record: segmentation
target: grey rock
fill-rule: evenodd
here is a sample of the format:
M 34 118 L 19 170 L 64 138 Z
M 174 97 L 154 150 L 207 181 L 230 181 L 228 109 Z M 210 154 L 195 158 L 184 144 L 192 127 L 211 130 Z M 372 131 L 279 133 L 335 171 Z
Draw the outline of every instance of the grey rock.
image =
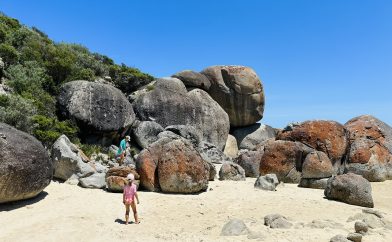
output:
M 365 234 L 368 232 L 369 228 L 369 227 L 365 222 L 357 221 L 354 226 L 356 233 Z
M 381 218 L 373 214 L 362 212 L 348 218 L 347 222 L 357 221 L 361 221 L 368 225 L 370 229 L 371 228 L 373 229 L 380 228 L 390 228 L 391 223 L 387 220 L 385 218 Z
M 273 229 L 286 229 L 291 228 L 293 224 L 288 221 L 287 218 L 279 214 L 271 214 L 264 217 L 264 225 L 268 226 Z
M 347 163 L 345 167 L 345 172 L 348 173 L 352 173 L 357 174 L 362 176 L 369 181 L 374 182 L 380 182 L 384 181 L 388 179 L 388 174 L 387 167 L 383 164 L 369 164 L 351 163 Z
M 89 143 L 98 143 L 104 145 L 109 145 L 115 140 L 120 138 L 119 130 L 124 130 L 129 128 L 135 120 L 135 115 L 131 105 L 121 91 L 109 85 L 102 84 L 84 81 L 73 81 L 65 84 L 61 87 L 59 96 L 57 98 L 60 115 L 65 118 L 71 119 L 76 121 L 80 129 L 82 140 Z
M 213 163 L 206 161 L 207 165 L 208 163 L 209 169 L 209 181 L 214 181 L 217 174 L 217 171 L 215 165 Z
M 327 187 L 327 183 L 329 178 L 314 179 L 302 178 L 301 179 L 299 185 L 299 187 L 307 188 L 318 189 L 324 189 Z
M 105 173 L 96 173 L 88 177 L 82 178 L 79 179 L 79 182 L 82 187 L 87 188 L 93 188 L 100 189 L 105 187 L 106 186 Z
M 201 73 L 205 75 L 210 80 L 211 86 L 208 92 L 214 100 L 218 102 L 221 106 L 228 114 L 230 119 L 230 123 L 232 127 L 237 127 L 251 125 L 257 122 L 263 117 L 264 105 L 264 93 L 261 81 L 255 72 L 251 68 L 242 66 L 212 66 L 203 70 Z
M 259 177 L 260 173 L 260 165 L 261 159 L 264 153 L 264 149 L 258 149 L 260 150 L 253 151 L 245 150 L 247 151 L 242 151 L 239 155 L 234 161 L 236 163 L 240 165 L 245 171 L 245 175 L 248 177 Z
M 330 199 L 341 201 L 349 204 L 367 207 L 374 207 L 372 195 L 372 189 L 369 181 L 359 175 L 350 173 L 332 177 L 328 180 L 327 187 L 324 192 L 325 196 Z
M 361 242 L 362 240 L 362 235 L 359 233 L 351 233 L 347 235 L 347 239 L 354 242 Z
M 69 179 L 72 175 L 76 175 L 79 179 L 80 178 L 92 175 L 95 171 L 90 165 L 83 162 L 82 159 L 78 153 L 78 150 L 75 145 L 71 143 L 69 139 L 65 135 L 61 135 L 56 141 L 53 145 L 52 150 L 52 156 L 54 167 L 54 177 L 58 178 L 65 181 Z
M 252 125 L 244 127 L 234 129 L 231 134 L 236 138 L 238 145 L 239 149 L 256 150 L 259 145 L 261 145 L 268 140 L 271 139 L 275 138 L 276 134 L 274 129 L 270 126 L 258 123 Z
M 133 128 L 133 135 L 135 139 L 135 140 L 140 147 L 145 148 L 149 146 L 149 145 L 158 140 L 158 134 L 164 131 L 163 127 L 157 123 L 152 121 L 141 121 L 143 122 L 139 122 L 137 126 Z
M 237 164 L 232 162 L 227 162 L 222 165 L 220 170 L 219 173 L 219 180 L 227 180 L 240 181 L 244 181 L 245 179 L 245 172 L 243 168 Z
M 198 150 L 200 154 L 204 160 L 210 162 L 214 164 L 221 164 L 227 162 L 232 162 L 232 159 L 224 154 L 222 151 L 212 144 L 211 143 L 203 142 L 202 142 L 198 148 Z
M 22 200 L 34 197 L 40 193 L 51 182 L 53 171 L 53 165 L 46 151 L 40 142 L 32 136 L 16 129 L 6 124 L 0 123 L 0 203 Z
M 236 158 L 238 155 L 238 148 L 237 141 L 235 137 L 229 134 L 225 145 L 224 152 L 225 155 L 231 158 Z
M 185 70 L 172 75 L 172 77 L 180 79 L 184 84 L 187 87 L 194 87 L 202 89 L 206 91 L 208 91 L 211 85 L 210 81 L 207 77 L 200 73 L 189 70 Z
M 242 235 L 248 233 L 248 229 L 246 225 L 242 220 L 236 219 L 232 219 L 224 225 L 221 232 L 221 236 L 237 236 Z
M 108 171 L 108 167 L 105 166 L 99 163 L 93 163 L 93 165 L 92 165 L 95 169 L 97 173 L 106 173 Z
M 132 104 L 139 119 L 143 121 L 153 120 L 159 124 L 164 128 L 171 125 L 183 125 L 192 126 L 197 130 L 202 131 L 202 140 L 213 144 L 222 151 L 226 142 L 230 127 L 228 115 L 206 92 L 200 89 L 194 89 L 188 93 L 183 83 L 179 80 L 175 78 L 169 79 L 157 79 L 152 90 L 145 93 L 140 94 Z
M 276 187 L 279 183 L 277 176 L 274 174 L 268 174 L 264 176 L 260 176 L 256 181 L 253 187 L 264 190 L 275 191 L 276 189 Z
M 166 131 L 166 130 L 158 134 L 158 138 L 157 142 L 158 141 L 161 139 L 167 138 L 172 140 L 181 139 L 182 137 L 180 135 L 176 134 L 175 133 L 171 131 Z
M 333 237 L 330 239 L 330 242 L 350 242 L 350 240 L 348 240 L 345 236 L 341 235 L 337 235 Z
M 185 125 L 171 125 L 167 127 L 166 126 L 165 130 L 170 131 L 188 140 L 196 147 L 198 147 L 202 140 L 203 134 L 204 133 L 200 130 L 197 130 L 197 129 L 191 126 Z

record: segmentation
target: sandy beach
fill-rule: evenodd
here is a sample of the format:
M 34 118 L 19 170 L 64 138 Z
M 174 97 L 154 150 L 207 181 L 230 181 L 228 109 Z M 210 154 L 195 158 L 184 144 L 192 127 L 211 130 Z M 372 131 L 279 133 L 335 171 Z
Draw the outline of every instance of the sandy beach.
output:
M 286 184 L 278 186 L 278 191 L 274 192 L 255 190 L 253 186 L 255 179 L 248 178 L 244 182 L 224 181 L 212 181 L 207 192 L 196 195 L 173 195 L 139 191 L 141 203 L 138 208 L 141 221 L 139 225 L 134 224 L 124 225 L 123 220 L 124 211 L 121 194 L 109 193 L 102 190 L 91 190 L 56 182 L 52 182 L 39 197 L 34 199 L 0 206 L 0 241 L 164 241 L 324 241 L 328 241 L 332 237 L 338 234 L 346 235 L 354 230 L 354 222 L 346 222 L 349 217 L 361 212 L 363 208 L 324 199 L 323 190 L 305 189 L 293 184 Z M 376 210 L 383 212 L 386 218 L 392 222 L 392 180 L 381 183 L 372 183 L 374 201 Z M 239 218 L 245 222 L 253 236 L 243 235 L 235 237 L 220 237 L 221 228 L 232 218 Z M 263 221 L 264 216 L 273 213 L 279 213 L 289 218 L 294 225 L 291 229 L 271 229 L 264 226 Z M 392 231 L 381 228 L 373 230 L 363 237 L 363 241 L 390 241 Z M 314 220 L 329 220 L 330 228 L 312 228 L 309 224 Z

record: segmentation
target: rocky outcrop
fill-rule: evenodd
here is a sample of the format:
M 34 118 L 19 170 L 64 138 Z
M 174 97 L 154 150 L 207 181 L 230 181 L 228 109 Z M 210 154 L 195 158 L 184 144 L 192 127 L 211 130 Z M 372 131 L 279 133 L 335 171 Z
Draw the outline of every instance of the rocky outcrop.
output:
M 326 198 L 341 201 L 349 204 L 366 207 L 374 207 L 372 196 L 372 189 L 369 181 L 362 177 L 362 176 L 351 173 L 332 177 L 328 180 L 327 187 L 324 192 Z
M 165 128 L 171 125 L 183 125 L 192 126 L 197 130 L 202 131 L 202 140 L 213 144 L 217 147 L 222 150 L 226 142 L 229 131 L 229 120 L 228 116 L 222 108 L 204 91 L 200 89 L 194 89 L 188 93 L 183 83 L 178 78 L 171 78 L 169 79 L 157 79 L 149 91 L 140 94 L 133 103 L 134 108 L 137 115 L 140 120 L 145 121 L 151 120 L 156 122 Z
M 53 172 L 53 165 L 46 151 L 40 142 L 33 137 L 6 124 L 0 123 L 0 203 L 3 203 L 31 198 L 39 194 L 51 181 Z
M 383 122 L 372 116 L 364 115 L 352 119 L 345 124 L 345 128 L 349 131 L 349 135 L 350 149 L 348 155 L 348 163 L 346 166 L 346 172 L 350 172 L 361 175 L 370 181 L 383 181 L 387 179 L 392 179 L 389 175 L 392 171 L 391 167 L 392 161 L 392 128 Z
M 131 126 L 135 119 L 135 115 L 131 105 L 121 91 L 109 85 L 102 84 L 84 81 L 73 81 L 65 84 L 61 87 L 60 92 L 57 99 L 58 101 L 59 112 L 62 117 L 75 120 L 79 127 L 83 141 L 90 143 L 99 143 L 103 145 L 109 145 L 120 137 L 119 131 L 127 129 Z
M 260 166 L 260 175 L 265 175 L 271 173 L 276 174 L 279 180 L 288 183 L 298 183 L 300 182 L 302 166 L 304 160 L 308 154 L 314 150 L 303 144 L 302 143 L 296 142 L 278 140 L 276 141 L 272 141 L 267 143 L 264 149 L 264 153 L 261 159 Z
M 85 188 L 91 188 L 98 189 L 105 188 L 106 184 L 105 175 L 105 173 L 94 173 L 94 174 L 88 177 L 82 178 L 79 179 L 80 186 L 84 187 Z
M 255 72 L 251 68 L 242 66 L 212 66 L 203 70 L 201 73 L 208 77 L 211 83 L 211 86 L 208 92 L 214 100 L 218 102 L 221 106 L 229 115 L 231 126 L 236 127 L 251 125 L 257 122 L 263 117 L 264 107 L 264 93 L 261 81 Z
M 207 189 L 208 183 L 210 176 L 210 168 L 206 161 L 204 161 L 200 155 L 189 141 L 182 139 L 173 140 L 168 138 L 163 138 L 154 143 L 149 147 L 140 153 L 136 161 L 137 170 L 140 175 L 140 179 L 142 187 L 150 191 L 156 191 L 160 190 L 164 192 L 175 193 L 195 193 L 203 191 Z
M 232 162 L 227 162 L 222 165 L 220 170 L 219 173 L 219 180 L 227 180 L 240 181 L 244 181 L 245 179 L 245 172 L 243 168 L 237 164 Z
M 233 160 L 232 159 L 224 154 L 224 152 L 223 152 L 212 144 L 206 142 L 202 142 L 198 148 L 197 146 L 198 151 L 204 160 L 214 164 L 221 164 L 225 162 L 230 162 Z
M 236 139 L 237 140 L 239 149 L 256 150 L 259 145 L 261 145 L 268 140 L 271 139 L 275 138 L 276 134 L 274 128 L 270 127 L 270 126 L 258 123 L 245 127 L 233 129 L 232 134 Z
M 260 173 L 260 164 L 264 153 L 264 149 L 259 149 L 261 150 L 251 151 L 244 151 L 240 153 L 238 157 L 234 160 L 234 162 L 241 166 L 245 171 L 245 175 L 248 177 L 255 177 L 255 178 L 259 177 Z
M 172 75 L 172 77 L 180 79 L 184 84 L 187 87 L 193 87 L 202 89 L 206 91 L 210 89 L 211 84 L 208 78 L 204 75 L 200 73 L 189 70 L 185 70 Z
M 235 137 L 229 134 L 225 145 L 224 152 L 225 155 L 231 158 L 236 158 L 238 155 L 238 148 L 237 141 Z
M 196 130 L 193 126 L 181 125 L 173 125 L 166 127 L 165 130 L 172 132 L 177 135 L 186 139 L 192 143 L 195 147 L 198 147 L 202 141 L 203 135 L 203 134 L 202 130 Z
M 71 178 L 76 180 L 80 178 L 86 177 L 91 175 L 96 171 L 88 164 L 83 162 L 82 158 L 79 154 L 78 148 L 73 144 L 70 141 L 65 135 L 61 135 L 56 141 L 53 145 L 52 150 L 52 156 L 54 167 L 54 177 L 62 180 L 66 181 Z
M 333 163 L 336 174 L 337 173 L 342 171 L 343 167 L 341 166 L 345 159 L 345 155 L 347 150 L 348 144 L 347 134 L 345 128 L 340 124 L 334 121 L 317 120 L 315 121 L 308 121 L 290 126 L 288 126 L 281 132 L 277 136 L 277 140 L 284 140 L 297 141 L 302 143 L 316 150 L 321 151 L 328 155 L 328 156 Z
M 140 122 L 132 129 L 133 131 L 133 138 L 134 136 L 136 142 L 140 147 L 145 148 L 156 141 L 157 141 L 158 137 L 158 134 L 164 131 L 163 127 L 157 123 L 152 121 L 142 121 L 144 122 Z

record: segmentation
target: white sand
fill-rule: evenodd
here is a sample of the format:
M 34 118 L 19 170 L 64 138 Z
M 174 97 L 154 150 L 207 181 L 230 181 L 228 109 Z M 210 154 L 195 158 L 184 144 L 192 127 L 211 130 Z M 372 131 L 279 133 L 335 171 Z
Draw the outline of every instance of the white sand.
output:
M 253 188 L 255 179 L 248 179 L 243 182 L 219 181 L 210 182 L 210 186 L 213 190 L 197 195 L 173 195 L 144 192 L 139 192 L 141 203 L 138 208 L 141 219 L 141 224 L 135 224 L 125 225 L 115 220 L 123 220 L 124 211 L 121 194 L 108 193 L 102 190 L 93 190 L 85 189 L 75 186 L 53 182 L 44 191 L 48 194 L 35 202 L 20 202 L 9 205 L 0 205 L 0 241 L 160 241 L 164 240 L 177 241 L 247 241 L 247 235 L 235 237 L 220 237 L 222 226 L 231 218 L 243 219 L 251 231 L 261 234 L 264 241 L 328 241 L 332 237 L 338 234 L 346 235 L 350 232 L 354 232 L 354 222 L 346 222 L 349 217 L 361 212 L 362 208 L 324 199 L 322 190 L 304 189 L 291 184 L 286 184 L 275 192 L 260 191 Z M 375 209 L 385 213 L 387 218 L 392 222 L 392 181 L 372 184 Z M 290 229 L 270 229 L 263 225 L 263 217 L 272 213 L 279 213 L 290 218 L 296 226 Z M 334 228 L 316 229 L 303 226 L 315 219 L 328 219 L 342 224 L 342 228 Z M 362 241 L 391 241 L 392 231 L 384 229 L 377 229 L 364 237 Z M 262 239 L 250 240 L 257 241 Z

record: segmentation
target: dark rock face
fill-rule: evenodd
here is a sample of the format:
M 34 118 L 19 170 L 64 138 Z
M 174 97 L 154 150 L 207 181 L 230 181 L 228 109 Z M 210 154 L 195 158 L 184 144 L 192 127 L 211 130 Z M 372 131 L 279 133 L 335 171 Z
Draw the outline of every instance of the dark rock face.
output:
M 208 183 L 210 176 L 210 167 L 208 163 L 202 159 L 200 155 L 195 149 L 191 143 L 182 139 L 173 140 L 168 138 L 163 138 L 154 143 L 146 149 L 141 152 L 138 157 L 136 163 L 137 170 L 140 175 L 140 179 L 142 187 L 150 191 L 157 191 L 162 190 L 163 192 L 176 193 L 195 193 L 203 191 L 207 189 Z
M 166 126 L 165 130 L 173 132 L 173 133 L 182 137 L 186 139 L 192 143 L 193 145 L 197 147 L 201 143 L 203 135 L 203 134 L 202 130 L 196 130 L 193 126 L 181 125 L 172 125 L 167 127 Z
M 185 70 L 172 75 L 172 77 L 180 79 L 184 84 L 187 87 L 194 87 L 202 89 L 206 91 L 208 91 L 211 85 L 210 81 L 207 77 L 200 73 L 189 70 Z
M 372 196 L 372 189 L 369 181 L 362 177 L 362 176 L 351 173 L 340 175 L 332 177 L 328 180 L 327 187 L 324 192 L 325 196 L 329 199 L 341 201 L 349 204 L 361 206 L 366 207 L 374 207 Z
M 40 142 L 33 137 L 6 124 L 0 123 L 0 203 L 3 203 L 31 198 L 39 194 L 51 181 L 53 172 L 53 165 L 46 151 Z
M 349 136 L 350 148 L 348 156 L 348 163 L 346 166 L 346 172 L 350 172 L 361 175 L 370 181 L 383 181 L 387 179 L 392 179 L 389 175 L 390 165 L 392 162 L 392 128 L 383 122 L 372 116 L 364 115 L 352 119 L 345 124 L 345 128 L 349 131 Z
M 332 121 L 316 120 L 318 121 L 307 121 L 291 127 L 288 127 L 277 135 L 277 140 L 284 140 L 297 141 L 307 145 L 311 147 L 316 150 L 321 151 L 328 155 L 328 156 L 333 163 L 335 170 L 341 169 L 341 164 L 347 149 L 348 143 L 346 131 L 344 127 L 340 124 L 336 122 Z
M 112 141 L 119 138 L 118 132 L 129 128 L 135 120 L 135 115 L 131 105 L 121 91 L 109 85 L 102 84 L 84 81 L 73 81 L 63 85 L 57 98 L 60 115 L 76 121 L 82 133 L 82 137 L 86 142 L 93 143 L 100 143 L 104 145 L 110 145 Z
M 208 92 L 214 100 L 218 102 L 221 106 L 229 115 L 231 126 L 238 127 L 250 125 L 255 123 L 263 117 L 264 105 L 264 94 L 263 87 L 259 78 L 255 72 L 251 68 L 242 66 L 212 66 L 203 70 L 201 73 L 205 75 L 211 81 L 211 86 Z
M 223 152 L 212 144 L 206 142 L 202 142 L 198 148 L 197 146 L 198 151 L 204 160 L 214 164 L 221 164 L 225 162 L 230 162 L 233 160 L 232 159 L 224 154 L 224 152 Z
M 264 152 L 263 148 L 262 150 L 250 151 L 245 151 L 241 153 L 240 154 L 234 161 L 236 163 L 242 167 L 245 171 L 245 175 L 248 177 L 255 177 L 255 178 L 259 177 L 260 173 L 260 165 L 262 157 L 264 153 Z
M 202 131 L 202 140 L 213 144 L 217 147 L 222 150 L 226 142 L 230 127 L 228 115 L 225 112 L 206 92 L 200 89 L 194 89 L 188 93 L 183 83 L 178 78 L 172 78 L 168 79 L 158 79 L 150 90 L 137 96 L 133 104 L 136 113 L 139 119 L 143 121 L 152 120 L 156 122 L 165 128 L 171 125 L 183 125 L 192 126 L 197 130 Z
M 237 164 L 232 162 L 227 162 L 223 164 L 219 172 L 219 179 L 222 180 L 245 181 L 245 172 L 243 168 Z
M 139 122 L 139 124 L 134 128 L 133 129 L 133 135 L 135 138 L 135 140 L 140 147 L 145 148 L 156 141 L 157 141 L 159 133 L 164 131 L 163 127 L 157 123 L 152 121 L 142 121 L 144 122 Z
M 260 166 L 260 175 L 265 175 L 271 173 L 276 174 L 279 180 L 288 183 L 299 183 L 301 176 L 302 163 L 307 155 L 313 150 L 299 142 L 295 142 L 278 140 L 279 141 L 272 141 L 267 143 L 264 149 L 264 153 L 261 159 Z
M 236 138 L 238 145 L 239 149 L 256 150 L 259 145 L 261 145 L 265 142 L 270 139 L 275 138 L 276 134 L 274 129 L 270 126 L 258 123 L 246 127 L 238 128 L 237 128 L 232 131 L 232 135 Z

